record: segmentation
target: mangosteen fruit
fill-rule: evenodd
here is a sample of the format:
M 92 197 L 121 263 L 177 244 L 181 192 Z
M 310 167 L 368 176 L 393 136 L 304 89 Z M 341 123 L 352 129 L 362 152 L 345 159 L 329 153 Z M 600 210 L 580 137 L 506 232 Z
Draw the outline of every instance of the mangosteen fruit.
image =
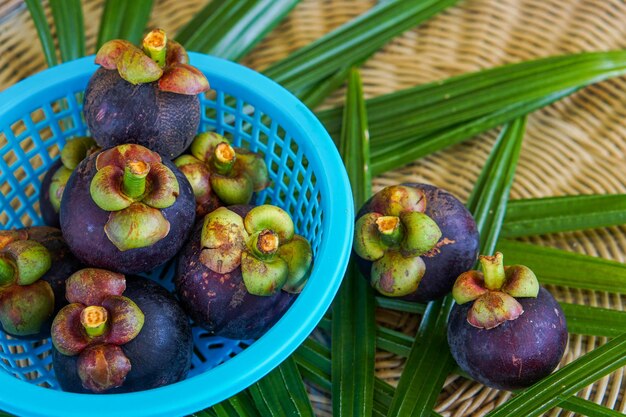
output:
M 176 290 L 183 306 L 196 323 L 216 335 L 234 339 L 254 339 L 259 337 L 278 321 L 305 285 L 312 262 L 312 251 L 309 242 L 304 238 L 294 233 L 294 225 L 288 213 L 278 207 L 270 205 L 262 205 L 257 207 L 241 206 L 221 207 L 205 216 L 203 222 L 199 223 L 181 254 L 175 279 Z
M 50 334 L 50 326 L 53 316 L 64 306 L 64 284 L 67 277 L 82 267 L 78 260 L 72 255 L 59 230 L 51 227 L 41 226 L 14 230 L 0 231 L 0 323 L 5 332 L 17 338 L 34 340 L 47 338 Z
M 140 277 L 129 277 L 102 269 L 89 268 L 78 271 L 67 279 L 66 297 L 69 304 L 58 313 L 52 325 L 53 367 L 62 390 L 79 393 L 125 393 L 155 388 L 180 381 L 185 378 L 190 368 L 193 345 L 191 329 L 187 316 L 171 294 L 157 283 Z
M 448 340 L 452 355 L 461 369 L 474 379 L 490 387 L 506 390 L 522 389 L 532 385 L 551 373 L 558 365 L 565 351 L 568 337 L 565 317 L 558 303 L 546 289 L 541 288 L 535 275 L 528 267 L 521 265 L 503 266 L 503 254 L 497 252 L 495 256 L 480 256 L 481 271 L 469 271 L 460 275 L 454 285 L 453 296 L 457 304 L 453 308 L 449 317 L 448 330 Z
M 353 249 L 357 257 L 357 263 L 362 273 L 380 294 L 391 297 L 403 297 L 409 300 L 422 302 L 434 300 L 450 292 L 457 276 L 473 266 L 478 254 L 478 233 L 475 221 L 463 204 L 447 191 L 427 184 L 411 183 L 386 187 L 369 199 L 358 212 L 356 220 Z
M 71 175 L 66 185 L 61 203 L 60 220 L 63 234 L 72 252 L 87 265 L 125 273 L 134 273 L 148 271 L 172 258 L 179 250 L 190 233 L 194 220 L 195 202 L 192 190 L 184 175 L 168 160 L 162 159 L 159 154 L 139 145 L 127 144 L 108 149 L 92 155 L 81 162 Z
M 106 148 L 127 143 L 141 144 L 169 159 L 177 157 L 188 147 L 198 129 L 200 118 L 200 106 L 198 94 L 209 90 L 209 84 L 205 76 L 197 69 L 191 66 L 185 49 L 175 41 L 169 40 L 163 30 L 155 29 L 148 33 L 139 48 L 125 40 L 112 40 L 104 44 L 97 53 L 95 63 L 101 66 L 90 79 L 85 93 L 84 104 L 85 119 L 91 133 L 99 146 Z
M 57 228 L 60 226 L 59 217 L 60 204 L 64 188 L 72 172 L 81 161 L 89 155 L 99 150 L 94 140 L 89 137 L 77 137 L 68 141 L 61 152 L 60 159 L 54 162 L 45 175 L 42 182 L 39 200 L 41 213 L 45 224 Z
M 226 138 L 214 132 L 204 132 L 195 137 L 190 147 L 191 155 L 182 155 L 173 162 L 185 175 L 193 188 L 196 199 L 196 215 L 200 218 L 222 205 L 242 205 L 249 204 L 253 197 L 253 193 L 265 189 L 269 184 L 269 179 L 267 167 L 262 157 L 258 154 L 240 147 L 232 147 Z

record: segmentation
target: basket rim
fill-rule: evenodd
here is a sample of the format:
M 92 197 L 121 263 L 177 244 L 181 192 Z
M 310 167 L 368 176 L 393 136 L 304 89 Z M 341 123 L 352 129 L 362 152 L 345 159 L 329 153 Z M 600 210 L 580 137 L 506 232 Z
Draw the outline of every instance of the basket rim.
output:
M 245 92 L 248 101 L 278 111 L 271 116 L 293 137 L 304 139 L 297 144 L 302 147 L 310 163 L 320 167 L 317 171 L 327 173 L 316 177 L 320 192 L 324 197 L 323 203 L 325 220 L 322 224 L 322 237 L 311 277 L 301 294 L 278 322 L 264 335 L 245 350 L 223 364 L 193 377 L 171 385 L 149 390 L 124 394 L 95 395 L 71 393 L 44 388 L 16 378 L 5 372 L 0 372 L 0 385 L 12 388 L 0 391 L 0 406 L 7 411 L 19 414 L 38 416 L 80 416 L 87 412 L 94 416 L 166 416 L 187 414 L 210 406 L 237 393 L 257 381 L 288 357 L 314 329 L 330 305 L 341 283 L 351 252 L 354 216 L 354 205 L 347 173 L 334 143 L 319 120 L 303 103 L 287 90 L 264 75 L 231 61 L 199 53 L 189 53 L 192 63 L 210 79 L 216 80 L 232 94 L 240 96 L 239 92 Z M 34 95 L 53 93 L 58 84 L 73 79 L 87 79 L 97 67 L 92 55 L 45 70 L 21 81 L 0 94 L 0 114 L 6 122 L 11 123 L 31 111 L 28 107 Z

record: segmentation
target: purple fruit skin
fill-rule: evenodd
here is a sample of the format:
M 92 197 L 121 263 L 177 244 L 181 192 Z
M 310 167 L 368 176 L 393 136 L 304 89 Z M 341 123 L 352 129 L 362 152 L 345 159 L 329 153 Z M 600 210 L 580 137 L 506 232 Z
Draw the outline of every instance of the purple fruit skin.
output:
M 50 329 L 53 318 L 61 308 L 67 304 L 65 297 L 65 281 L 70 275 L 84 267 L 73 255 L 70 251 L 59 229 L 46 226 L 36 226 L 23 229 L 28 232 L 29 239 L 39 242 L 47 248 L 51 256 L 52 263 L 50 268 L 40 279 L 49 283 L 53 291 L 55 299 L 55 304 L 54 311 L 49 321 L 43 324 L 41 330 L 38 334 L 23 336 L 12 336 L 23 340 L 38 340 L 50 337 Z
M 106 391 L 107 394 L 132 392 L 154 388 L 174 383 L 184 379 L 190 369 L 193 347 L 193 340 L 189 319 L 173 296 L 165 288 L 150 280 L 140 277 L 126 276 L 127 287 L 123 295 L 133 300 L 144 313 L 145 322 L 138 336 L 121 348 L 131 363 L 131 369 L 121 387 Z M 84 389 L 78 375 L 77 362 L 78 356 L 66 356 L 53 349 L 53 365 L 56 376 L 63 390 L 78 393 L 91 393 L 91 391 Z
M 460 367 L 474 379 L 490 387 L 506 390 L 515 390 L 530 386 L 549 374 L 556 368 L 564 353 L 568 338 L 567 328 L 564 315 L 558 303 L 547 290 L 541 288 L 537 298 L 518 298 L 524 309 L 524 313 L 515 320 L 506 322 L 491 330 L 478 329 L 467 322 L 467 315 L 472 303 L 454 306 L 449 318 L 448 331 L 448 341 L 452 355 Z
M 52 206 L 49 195 L 49 190 L 52 178 L 55 173 L 62 165 L 62 161 L 59 159 L 53 163 L 44 176 L 41 184 L 39 197 L 40 209 L 44 223 L 49 226 L 59 228 L 60 226 L 59 215 Z
M 96 173 L 95 160 L 98 154 L 94 154 L 82 161 L 69 178 L 61 203 L 60 217 L 63 234 L 72 252 L 87 265 L 124 273 L 137 273 L 151 270 L 175 256 L 186 240 L 193 225 L 195 213 L 195 200 L 192 189 L 184 175 L 169 160 L 163 160 L 163 164 L 173 171 L 179 183 L 179 195 L 173 205 L 160 211 L 170 223 L 170 230 L 167 236 L 151 246 L 123 251 L 119 251 L 103 232 L 110 213 L 99 208 L 94 202 L 89 191 L 91 180 Z
M 177 157 L 189 146 L 197 131 L 200 120 L 200 107 L 198 95 L 186 95 L 160 91 L 156 82 L 134 85 L 122 79 L 117 71 L 99 68 L 90 79 L 85 93 L 84 104 L 84 115 L 90 132 L 100 147 L 107 148 L 126 143 L 134 143 L 142 145 L 170 159 Z
M 212 271 L 199 261 L 199 256 L 202 249 L 200 242 L 202 223 L 199 222 L 186 246 L 182 250 L 175 279 L 176 290 L 182 305 L 196 323 L 216 335 L 233 339 L 257 339 L 278 321 L 296 298 L 296 295 L 282 291 L 270 296 L 257 296 L 248 293 L 242 279 L 240 267 L 228 274 L 220 274 Z M 245 215 L 253 206 L 228 207 L 241 215 Z
M 410 301 L 425 302 L 440 298 L 450 292 L 457 277 L 462 273 L 470 269 L 475 264 L 478 254 L 479 234 L 474 220 L 471 214 L 460 201 L 447 191 L 431 185 L 418 183 L 406 183 L 400 185 L 413 187 L 422 190 L 427 197 L 426 214 L 433 219 L 442 231 L 442 239 L 446 238 L 455 242 L 442 246 L 439 253 L 433 256 L 422 256 L 427 270 L 419 283 L 417 291 L 402 298 Z M 360 271 L 369 281 L 372 262 L 366 261 L 356 256 Z M 369 212 L 370 198 L 357 213 L 357 219 Z

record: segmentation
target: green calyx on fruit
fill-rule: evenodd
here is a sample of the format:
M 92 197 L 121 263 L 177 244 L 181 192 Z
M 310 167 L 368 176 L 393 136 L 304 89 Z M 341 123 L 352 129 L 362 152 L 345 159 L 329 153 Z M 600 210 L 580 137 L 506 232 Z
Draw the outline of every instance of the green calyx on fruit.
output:
M 61 160 L 64 167 L 70 170 L 74 170 L 81 161 L 99 149 L 94 139 L 90 137 L 77 137 L 69 140 L 65 145 L 61 151 Z
M 508 320 L 515 320 L 524 312 L 521 304 L 515 299 L 522 297 L 536 298 L 540 288 L 535 274 L 527 267 L 522 265 L 504 266 L 502 253 L 498 252 L 493 256 L 479 256 L 482 272 L 473 270 L 463 273 L 457 279 L 451 292 L 458 305 L 473 301 L 472 307 L 468 313 L 468 321 L 473 327 L 488 329 L 494 328 Z
M 179 185 L 175 175 L 162 161 L 159 155 L 140 145 L 126 144 L 101 152 L 96 159 L 96 167 L 97 171 L 90 184 L 90 191 L 93 201 L 102 209 L 110 212 L 109 219 L 105 226 L 105 232 L 110 241 L 121 251 L 150 246 L 161 240 L 169 233 L 170 224 L 159 210 L 172 206 L 179 195 Z
M 69 356 L 78 355 L 78 372 L 84 387 L 94 392 L 102 392 L 121 385 L 130 369 L 130 362 L 119 347 L 131 341 L 140 333 L 145 319 L 142 311 L 133 301 L 122 295 L 125 289 L 125 279 L 123 275 L 100 269 L 88 268 L 76 272 L 66 281 L 66 298 L 70 303 L 61 310 L 54 319 L 51 330 L 53 344 L 60 353 Z
M 183 47 L 175 41 L 168 39 L 166 33 L 160 29 L 154 29 L 145 36 L 142 42 L 142 48 L 137 47 L 127 41 L 121 40 L 112 40 L 104 44 L 97 53 L 95 62 L 105 68 L 111 70 L 116 70 L 123 79 L 133 84 L 140 84 L 158 81 L 158 88 L 162 91 L 188 95 L 195 95 L 209 90 L 209 84 L 205 76 L 198 70 L 188 64 L 189 58 Z
M 185 176 L 191 185 L 197 203 L 202 206 L 208 203 L 211 197 L 210 173 L 204 162 L 191 155 L 182 155 L 173 162 Z
M 197 202 L 201 203 L 202 199 L 207 200 L 211 190 L 225 205 L 247 204 L 251 201 L 253 193 L 265 189 L 269 184 L 269 176 L 266 164 L 260 155 L 242 148 L 232 147 L 226 138 L 214 132 L 206 132 L 197 135 L 191 145 L 191 152 L 193 156 L 185 155 L 178 158 L 175 163 L 184 173 L 192 185 Z
M 99 149 L 93 139 L 89 137 L 76 137 L 67 142 L 61 152 L 61 157 L 62 164 L 52 176 L 48 192 L 51 204 L 54 210 L 58 213 L 60 208 L 60 204 L 63 192 L 71 174 L 81 161 Z
M 440 228 L 431 218 L 423 213 L 426 209 L 426 198 L 421 191 L 411 187 L 401 186 L 391 186 L 383 189 L 373 197 L 370 206 L 372 211 L 365 214 L 356 221 L 353 248 L 356 254 L 363 259 L 373 262 L 371 272 L 371 284 L 382 294 L 389 296 L 403 296 L 415 292 L 425 272 L 425 264 L 420 257 L 435 248 L 442 235 Z
M 244 218 L 223 206 L 205 216 L 201 237 L 202 249 L 200 260 L 206 267 L 217 273 L 226 274 L 241 266 L 242 277 L 247 290 L 250 294 L 262 296 L 271 295 L 282 289 L 288 292 L 299 293 L 307 280 L 312 261 L 312 250 L 308 241 L 301 236 L 295 234 L 293 222 L 288 213 L 278 207 L 270 205 L 264 205 L 253 208 Z
M 5 331 L 15 336 L 25 336 L 39 333 L 43 324 L 49 319 L 53 312 L 54 306 L 54 294 L 51 287 L 47 282 L 39 280 L 51 268 L 52 260 L 49 251 L 40 243 L 29 239 L 27 231 L 22 230 L 14 231 L 0 231 L 0 321 Z

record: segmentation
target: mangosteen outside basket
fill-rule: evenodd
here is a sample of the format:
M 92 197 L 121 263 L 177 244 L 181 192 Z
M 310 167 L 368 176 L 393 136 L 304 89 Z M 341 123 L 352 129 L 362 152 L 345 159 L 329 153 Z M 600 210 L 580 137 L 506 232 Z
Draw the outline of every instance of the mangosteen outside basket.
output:
M 0 389 L 0 408 L 19 415 L 78 416 L 88 414 L 92 416 L 167 416 L 187 414 L 214 404 L 245 388 L 262 377 L 291 354 L 315 327 L 330 304 L 339 286 L 350 254 L 354 216 L 352 195 L 345 169 L 332 141 L 316 117 L 296 98 L 276 83 L 245 67 L 217 58 L 191 53 L 191 63 L 206 74 L 213 90 L 201 97 L 201 116 L 200 131 L 214 130 L 232 140 L 235 145 L 247 147 L 264 155 L 273 185 L 256 195 L 256 203 L 271 203 L 282 207 L 292 215 L 298 233 L 310 240 L 314 254 L 314 264 L 311 276 L 302 293 L 276 325 L 257 341 L 239 341 L 210 336 L 205 330 L 194 327 L 194 353 L 191 372 L 186 380 L 161 388 L 128 394 L 104 395 L 66 393 L 61 391 L 51 368 L 51 341 L 29 342 L 13 340 L 0 331 L 0 386 L 11 389 Z M 0 195 L 0 228 L 5 229 L 42 224 L 37 204 L 41 180 L 45 172 L 55 161 L 67 138 L 89 134 L 81 113 L 83 93 L 89 78 L 97 68 L 91 56 L 58 66 L 31 77 L 0 93 L 0 136 L 7 139 L 0 143 L 0 188 L 9 191 Z M 175 264 L 170 262 L 147 276 L 171 290 Z

